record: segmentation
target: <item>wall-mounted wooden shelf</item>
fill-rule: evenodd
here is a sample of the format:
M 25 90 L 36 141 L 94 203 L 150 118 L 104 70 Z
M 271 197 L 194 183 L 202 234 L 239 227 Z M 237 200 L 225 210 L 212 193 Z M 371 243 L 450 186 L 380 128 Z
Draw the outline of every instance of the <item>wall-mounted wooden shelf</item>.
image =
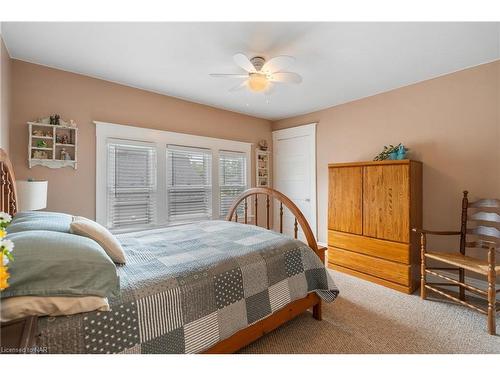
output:
M 68 167 L 77 168 L 77 136 L 78 128 L 61 125 L 55 125 L 33 122 L 28 122 L 29 132 L 28 155 L 28 160 L 29 168 L 36 166 L 42 166 L 50 168 L 57 168 Z M 46 141 L 47 147 L 41 147 L 37 146 L 37 142 L 41 140 Z M 61 159 L 61 152 L 64 150 L 68 154 L 70 159 Z M 65 137 L 68 141 L 68 143 L 57 142 L 61 137 Z

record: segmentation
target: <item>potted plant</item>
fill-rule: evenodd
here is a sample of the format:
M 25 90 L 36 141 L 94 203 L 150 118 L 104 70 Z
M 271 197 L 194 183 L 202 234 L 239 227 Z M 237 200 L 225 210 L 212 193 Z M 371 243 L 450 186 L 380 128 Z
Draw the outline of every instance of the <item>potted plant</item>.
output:
M 384 147 L 383 151 L 378 154 L 373 160 L 375 161 L 390 160 L 402 160 L 406 158 L 406 154 L 409 149 L 402 144 L 401 143 L 396 146 L 395 146 L 391 144 L 388 146 L 384 146 Z

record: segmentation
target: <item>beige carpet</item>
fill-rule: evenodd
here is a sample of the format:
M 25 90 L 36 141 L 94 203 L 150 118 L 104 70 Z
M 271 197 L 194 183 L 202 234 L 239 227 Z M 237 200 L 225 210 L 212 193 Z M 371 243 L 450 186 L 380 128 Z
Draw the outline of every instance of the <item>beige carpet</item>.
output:
M 500 316 L 497 317 L 497 336 L 490 336 L 486 329 L 486 317 L 467 308 L 436 299 L 423 301 L 416 295 L 406 295 L 332 270 L 332 275 L 340 290 L 339 298 L 333 304 L 324 304 L 322 321 L 315 321 L 309 313 L 305 313 L 242 350 L 241 353 L 500 353 Z

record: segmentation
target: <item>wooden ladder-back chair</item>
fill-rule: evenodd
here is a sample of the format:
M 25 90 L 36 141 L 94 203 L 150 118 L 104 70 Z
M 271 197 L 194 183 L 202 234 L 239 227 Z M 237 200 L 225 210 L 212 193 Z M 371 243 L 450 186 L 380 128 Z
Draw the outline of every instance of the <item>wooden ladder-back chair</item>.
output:
M 470 203 L 468 199 L 468 192 L 464 190 L 462 204 L 461 231 L 438 232 L 415 228 L 412 230 L 420 234 L 421 254 L 421 298 L 425 299 L 429 290 L 486 315 L 488 319 L 488 333 L 496 335 L 496 313 L 500 310 L 497 306 L 496 295 L 500 290 L 496 290 L 496 278 L 500 273 L 500 266 L 496 266 L 496 254 L 500 249 L 500 199 L 483 199 Z M 459 253 L 445 253 L 428 251 L 426 247 L 426 235 L 460 235 L 460 242 Z M 483 290 L 466 283 L 465 278 L 465 270 L 487 277 L 488 289 Z M 465 301 L 465 290 L 487 298 L 488 302 L 487 309 Z M 487 250 L 487 261 L 466 255 L 466 249 Z M 459 287 L 458 298 L 437 287 L 443 285 Z M 446 268 L 427 267 L 427 263 L 429 259 L 447 264 L 454 267 Z M 444 279 L 448 283 L 427 283 L 426 275 L 432 275 Z M 458 271 L 458 280 L 437 272 L 438 270 Z M 473 223 L 473 227 L 468 227 L 469 223 Z

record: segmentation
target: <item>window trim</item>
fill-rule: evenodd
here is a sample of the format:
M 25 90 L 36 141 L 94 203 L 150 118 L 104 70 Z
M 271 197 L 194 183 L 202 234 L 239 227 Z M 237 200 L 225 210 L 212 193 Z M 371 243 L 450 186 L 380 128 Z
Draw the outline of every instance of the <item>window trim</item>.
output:
M 172 144 L 190 147 L 206 148 L 211 150 L 212 154 L 212 219 L 219 219 L 215 215 L 220 212 L 219 199 L 219 151 L 232 151 L 245 153 L 247 161 L 246 179 L 247 188 L 251 186 L 253 165 L 252 152 L 252 143 L 209 137 L 145 128 L 97 121 L 93 121 L 96 126 L 96 222 L 106 226 L 107 218 L 107 196 L 106 192 L 107 174 L 107 138 L 124 141 L 154 143 L 156 147 L 156 166 L 157 196 L 156 203 L 157 207 L 155 224 L 146 228 L 151 228 L 168 225 L 178 225 L 178 222 L 168 224 L 167 217 L 167 200 L 166 196 L 167 182 L 166 178 L 167 168 L 167 145 Z

